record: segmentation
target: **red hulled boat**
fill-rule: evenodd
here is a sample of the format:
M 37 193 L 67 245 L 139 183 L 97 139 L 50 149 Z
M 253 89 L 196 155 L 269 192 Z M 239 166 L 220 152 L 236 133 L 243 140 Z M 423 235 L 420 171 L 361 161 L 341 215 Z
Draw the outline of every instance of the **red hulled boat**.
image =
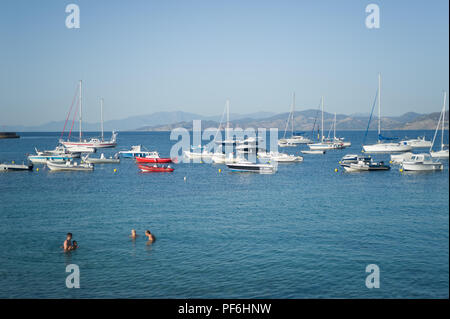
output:
M 137 157 L 135 158 L 137 163 L 170 163 L 172 162 L 171 158 L 167 158 L 151 157 Z

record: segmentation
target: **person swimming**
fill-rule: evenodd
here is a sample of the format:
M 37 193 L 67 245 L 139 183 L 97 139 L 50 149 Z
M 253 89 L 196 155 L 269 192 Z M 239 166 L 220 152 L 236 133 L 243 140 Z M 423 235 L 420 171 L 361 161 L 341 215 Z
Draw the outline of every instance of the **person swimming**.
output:
M 80 247 L 78 245 L 77 243 L 78 242 L 74 240 L 72 244 L 72 246 L 70 250 L 74 250 Z
M 72 247 L 72 233 L 68 232 L 70 233 L 67 233 L 66 239 L 63 244 L 63 247 L 61 247 L 65 250 L 63 251 L 70 251 Z
M 135 239 L 138 237 L 138 236 L 135 229 L 132 229 L 131 232 L 130 238 Z
M 153 243 L 156 239 L 154 235 L 148 230 L 147 231 L 146 229 L 145 234 L 148 238 L 148 243 Z

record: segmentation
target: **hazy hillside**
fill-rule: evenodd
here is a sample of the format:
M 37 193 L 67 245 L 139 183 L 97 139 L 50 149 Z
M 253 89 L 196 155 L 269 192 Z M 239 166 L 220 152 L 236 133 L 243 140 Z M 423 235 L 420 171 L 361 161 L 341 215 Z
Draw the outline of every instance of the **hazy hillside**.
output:
M 177 111 L 175 112 L 159 112 L 146 115 L 129 117 L 121 120 L 111 120 L 104 123 L 105 130 L 130 131 L 136 130 L 143 131 L 167 131 L 177 127 L 183 127 L 187 129 L 192 129 L 192 120 L 202 120 L 202 127 L 217 127 L 223 115 L 205 116 L 187 112 Z M 249 114 L 230 114 L 230 125 L 234 127 L 249 128 L 277 128 L 281 131 L 285 129 L 288 113 L 277 114 L 268 112 L 257 112 Z M 392 117 L 382 117 L 382 129 L 435 129 L 440 113 L 422 114 L 409 112 L 400 116 Z M 308 131 L 312 129 L 314 125 L 320 125 L 321 113 L 315 108 L 302 111 L 295 112 L 295 119 L 294 130 Z M 346 115 L 337 113 L 337 130 L 365 130 L 367 126 L 369 115 L 361 114 Z M 0 126 L 0 131 L 13 131 L 17 132 L 28 131 L 61 131 L 64 125 L 64 121 L 51 122 L 38 126 L 10 126 L 4 125 Z M 330 129 L 334 120 L 334 114 L 324 112 L 324 122 L 325 132 Z M 98 131 L 101 123 L 89 123 L 83 122 L 83 131 Z M 370 129 L 377 129 L 377 117 L 373 116 Z M 78 132 L 78 121 L 75 121 L 73 130 Z M 70 130 L 71 122 L 66 127 L 66 131 Z M 448 119 L 448 111 L 445 118 Z M 445 125 L 448 127 L 448 120 Z
M 394 117 L 382 117 L 382 128 L 385 130 L 403 130 L 426 129 L 432 130 L 436 128 L 440 113 L 439 112 L 424 115 L 412 112 L 400 116 Z M 230 126 L 234 128 L 239 127 L 244 129 L 249 127 L 256 128 L 277 128 L 280 130 L 284 130 L 286 126 L 286 121 L 288 117 L 288 113 L 282 113 L 276 115 L 261 119 L 244 118 L 230 121 Z M 310 131 L 314 126 L 317 127 L 321 121 L 321 113 L 316 110 L 307 110 L 303 111 L 295 112 L 294 129 L 301 131 Z M 369 116 L 359 115 L 349 115 L 338 114 L 336 117 L 336 126 L 337 130 L 365 130 L 367 127 Z M 142 131 L 165 131 L 173 129 L 177 127 L 183 127 L 187 129 L 192 129 L 192 121 L 190 122 L 181 122 L 158 126 L 145 126 L 136 129 Z M 331 129 L 334 119 L 334 114 L 324 112 L 324 126 L 326 132 Z M 219 123 L 215 121 L 202 122 L 202 128 L 211 127 L 218 127 Z M 378 117 L 373 117 L 370 126 L 371 130 L 377 129 L 378 121 Z M 448 120 L 445 126 L 448 129 Z M 445 117 L 448 118 L 448 111 Z

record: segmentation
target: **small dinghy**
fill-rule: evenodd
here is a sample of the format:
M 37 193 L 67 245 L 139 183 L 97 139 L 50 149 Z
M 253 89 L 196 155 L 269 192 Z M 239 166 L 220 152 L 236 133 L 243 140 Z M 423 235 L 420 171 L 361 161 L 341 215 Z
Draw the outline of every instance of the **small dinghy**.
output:
M 0 172 L 3 171 L 29 171 L 33 169 L 33 164 L 18 164 L 10 163 L 12 164 L 2 163 L 4 164 L 0 164 Z
M 151 156 L 153 157 L 136 157 L 136 162 L 139 163 L 171 163 L 173 159 L 169 158 L 163 158 L 155 157 Z
M 325 150 L 304 150 L 300 152 L 303 154 L 309 154 L 318 155 L 322 155 L 326 153 Z
M 164 166 L 152 165 L 138 164 L 138 166 L 141 170 L 143 172 L 172 172 L 175 170 L 169 166 Z

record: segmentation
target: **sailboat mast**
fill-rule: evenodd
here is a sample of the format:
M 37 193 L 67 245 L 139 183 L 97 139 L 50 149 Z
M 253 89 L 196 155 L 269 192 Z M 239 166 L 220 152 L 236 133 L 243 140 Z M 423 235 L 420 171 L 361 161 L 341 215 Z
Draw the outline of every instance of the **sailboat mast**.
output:
M 442 124 L 441 141 L 441 152 L 444 148 L 444 135 L 445 117 L 445 113 L 446 99 L 447 93 L 448 92 L 444 91 L 444 101 L 442 113 Z
M 79 135 L 80 143 L 82 140 L 82 80 L 80 80 L 79 83 L 79 114 Z
M 229 114 L 230 102 L 228 98 L 226 101 L 227 120 L 227 124 L 225 132 L 225 140 L 228 140 L 229 134 Z
M 293 98 L 292 113 L 292 123 L 291 136 L 295 135 L 294 134 L 294 122 L 295 106 L 295 92 L 293 92 Z
M 321 142 L 323 142 L 324 138 L 324 98 L 322 95 L 321 102 L 322 115 L 321 124 Z
M 101 109 L 101 139 L 103 143 L 104 140 L 104 134 L 103 117 L 103 98 L 100 99 Z
M 334 124 L 334 140 L 336 140 L 336 113 L 335 111 Z
M 378 136 L 380 136 L 381 132 L 381 75 L 379 72 L 378 79 Z

